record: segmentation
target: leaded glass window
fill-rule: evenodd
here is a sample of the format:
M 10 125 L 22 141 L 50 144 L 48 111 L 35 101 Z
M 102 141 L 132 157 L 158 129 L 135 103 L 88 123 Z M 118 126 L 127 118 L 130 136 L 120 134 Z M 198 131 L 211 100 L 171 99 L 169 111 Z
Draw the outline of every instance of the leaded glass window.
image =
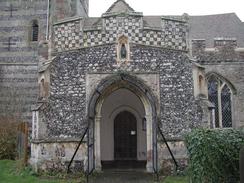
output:
M 208 93 L 209 101 L 213 103 L 215 107 L 215 127 L 219 127 L 219 116 L 218 101 L 218 81 L 213 78 L 210 81 L 209 79 L 208 88 Z
M 221 93 L 221 101 L 222 117 L 222 123 L 223 127 L 232 127 L 232 119 L 231 102 L 231 92 L 229 88 L 225 85 L 222 90 Z
M 215 117 L 213 118 L 215 119 L 214 126 L 217 128 L 221 128 L 221 127 L 225 128 L 232 127 L 232 94 L 230 88 L 229 88 L 227 83 L 223 81 L 216 77 L 213 76 L 208 79 L 208 98 L 211 103 L 215 105 L 214 113 Z

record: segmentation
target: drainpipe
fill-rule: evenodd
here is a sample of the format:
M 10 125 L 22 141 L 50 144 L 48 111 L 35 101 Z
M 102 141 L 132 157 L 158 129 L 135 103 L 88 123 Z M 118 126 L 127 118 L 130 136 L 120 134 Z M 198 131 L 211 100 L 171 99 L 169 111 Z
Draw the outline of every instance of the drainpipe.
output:
M 46 28 L 46 40 L 48 40 L 49 32 L 49 12 L 50 4 L 50 0 L 48 0 L 47 11 L 47 15 Z

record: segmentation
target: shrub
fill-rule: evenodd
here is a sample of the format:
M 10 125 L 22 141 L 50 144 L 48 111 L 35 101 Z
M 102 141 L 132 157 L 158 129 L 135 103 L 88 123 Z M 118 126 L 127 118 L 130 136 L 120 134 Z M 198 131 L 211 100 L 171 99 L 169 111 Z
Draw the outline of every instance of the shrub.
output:
M 244 137 L 241 131 L 237 130 L 229 129 L 218 129 L 214 130 L 206 129 L 198 129 L 192 131 L 186 136 L 185 141 L 189 156 L 189 175 L 192 182 L 197 183 L 220 183 L 229 182 L 231 178 L 239 178 L 239 153 L 241 148 L 244 144 Z
M 17 135 L 17 131 L 18 123 L 15 121 L 17 120 L 6 118 L 0 118 L 0 159 L 15 159 L 16 157 L 16 153 Z

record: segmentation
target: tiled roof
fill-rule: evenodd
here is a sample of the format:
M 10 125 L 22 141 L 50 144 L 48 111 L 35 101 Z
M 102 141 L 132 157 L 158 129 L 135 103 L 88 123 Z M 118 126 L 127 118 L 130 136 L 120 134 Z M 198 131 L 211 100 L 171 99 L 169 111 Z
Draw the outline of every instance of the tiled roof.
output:
M 210 15 L 200 16 L 189 16 L 189 22 L 190 28 L 189 33 L 190 39 L 205 39 L 206 41 L 206 46 L 209 47 L 213 47 L 214 39 L 222 37 L 227 38 L 236 38 L 237 40 L 238 47 L 244 47 L 244 22 L 243 22 L 239 19 L 235 13 L 229 13 L 225 14 Z M 143 18 L 144 22 L 144 26 L 148 27 L 157 28 L 161 29 L 161 16 L 144 16 Z M 176 18 L 181 16 L 167 16 L 170 18 L 172 17 Z
M 227 14 L 208 15 L 202 16 L 190 16 L 189 18 L 190 30 L 190 38 L 193 39 L 206 39 L 206 43 L 207 47 L 212 47 L 214 38 L 224 37 L 225 38 L 236 38 L 239 47 L 244 47 L 244 23 L 239 19 L 235 13 L 229 13 Z
M 189 35 L 190 39 L 206 39 L 206 47 L 213 47 L 214 39 L 217 38 L 236 38 L 238 47 L 244 47 L 244 23 L 239 19 L 235 13 L 228 13 L 226 14 L 207 15 L 199 16 L 189 16 L 189 26 L 190 24 Z M 132 8 L 123 0 L 117 0 L 107 11 L 106 13 L 117 13 L 124 12 L 128 13 L 135 12 L 133 8 Z M 161 29 L 161 20 L 162 16 L 143 16 L 143 21 L 144 27 L 152 28 Z M 87 18 L 85 21 L 85 28 L 102 27 L 102 18 Z M 182 19 L 182 16 L 163 16 L 165 18 Z
M 206 47 L 213 47 L 214 39 L 223 37 L 224 38 L 236 38 L 237 40 L 238 47 L 244 47 L 244 23 L 239 19 L 235 13 L 227 13 L 225 14 L 208 15 L 198 16 L 189 16 L 189 26 L 190 24 L 189 35 L 190 39 L 206 39 Z M 134 12 L 134 9 L 129 6 L 124 0 L 117 0 L 107 11 L 106 13 L 127 12 Z M 143 22 L 145 27 L 161 29 L 161 16 L 143 16 Z M 182 16 L 163 16 L 176 19 L 178 18 L 182 18 Z M 98 22 L 94 24 L 102 23 L 98 21 Z

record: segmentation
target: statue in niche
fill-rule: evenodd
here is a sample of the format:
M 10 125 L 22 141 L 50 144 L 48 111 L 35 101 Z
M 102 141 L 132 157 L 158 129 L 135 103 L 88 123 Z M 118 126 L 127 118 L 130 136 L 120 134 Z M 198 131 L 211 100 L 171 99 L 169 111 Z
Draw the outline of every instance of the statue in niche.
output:
M 126 59 L 127 55 L 127 52 L 125 44 L 124 43 L 121 45 L 120 56 L 121 59 Z
M 130 57 L 129 53 L 130 53 L 128 37 L 127 37 L 123 35 L 118 38 L 117 53 L 117 57 L 118 63 L 127 63 L 129 60 L 129 55 Z

